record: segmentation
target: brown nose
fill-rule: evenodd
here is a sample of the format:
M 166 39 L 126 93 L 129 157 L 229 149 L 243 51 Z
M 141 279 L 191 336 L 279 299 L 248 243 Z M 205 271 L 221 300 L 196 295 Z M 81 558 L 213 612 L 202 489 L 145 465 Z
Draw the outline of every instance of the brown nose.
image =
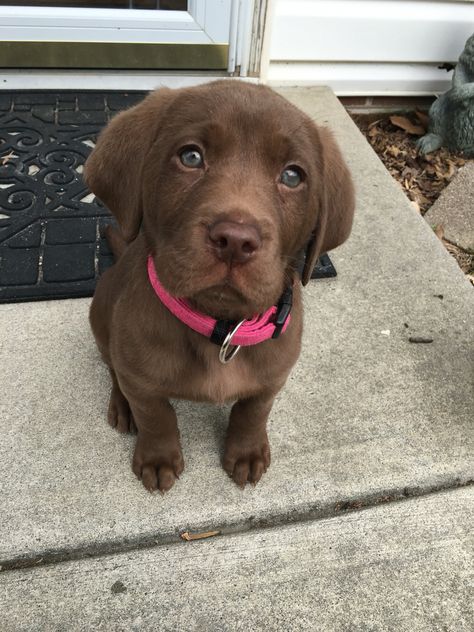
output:
M 209 228 L 209 237 L 218 257 L 222 260 L 228 263 L 244 263 L 250 259 L 261 246 L 261 239 L 257 228 L 248 224 L 229 221 L 218 221 Z

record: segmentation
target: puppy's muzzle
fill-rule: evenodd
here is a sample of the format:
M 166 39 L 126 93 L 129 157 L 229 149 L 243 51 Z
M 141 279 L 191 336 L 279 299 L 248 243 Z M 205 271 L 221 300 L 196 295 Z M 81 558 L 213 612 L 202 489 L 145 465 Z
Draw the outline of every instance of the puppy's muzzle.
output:
M 209 239 L 217 258 L 229 264 L 243 264 L 250 260 L 260 248 L 262 244 L 262 240 L 257 228 L 251 224 L 220 220 L 210 226 L 208 235 Z

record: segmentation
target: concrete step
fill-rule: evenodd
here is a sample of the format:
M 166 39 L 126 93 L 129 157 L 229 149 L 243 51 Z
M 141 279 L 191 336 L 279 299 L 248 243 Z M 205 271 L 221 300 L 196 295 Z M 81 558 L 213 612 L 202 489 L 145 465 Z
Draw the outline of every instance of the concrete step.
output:
M 432 632 L 438 630 L 465 632 L 472 630 L 472 550 L 473 492 L 470 488 L 381 506 L 335 518 L 194 542 L 188 542 L 121 554 L 0 574 L 0 601 L 4 615 L 0 620 L 2 632 L 25 630 L 58 631 L 142 631 L 146 630 L 222 632 L 242 630 L 291 631 L 360 631 Z
M 222 472 L 220 461 L 228 408 L 182 403 L 177 406 L 186 463 L 185 474 L 166 497 L 149 495 L 131 473 L 130 462 L 134 438 L 120 436 L 105 423 L 110 381 L 96 351 L 87 322 L 88 300 L 45 302 L 0 306 L 0 338 L 2 377 L 0 461 L 2 530 L 0 557 L 4 568 L 102 552 L 119 551 L 156 542 L 178 540 L 180 531 L 216 529 L 230 531 L 336 514 L 343 506 L 355 506 L 462 485 L 472 477 L 472 447 L 474 294 L 459 269 L 422 218 L 418 216 L 329 89 L 321 88 L 282 89 L 281 92 L 316 120 L 333 128 L 353 173 L 357 188 L 358 205 L 352 238 L 332 255 L 339 277 L 313 282 L 305 290 L 305 330 L 302 356 L 273 410 L 269 429 L 273 464 L 259 486 L 241 491 Z M 410 344 L 409 336 L 430 336 L 432 344 Z
M 474 253 L 474 161 L 470 161 L 460 169 L 453 180 L 446 188 L 425 215 L 424 218 L 430 226 L 442 228 L 446 240 L 469 252 Z

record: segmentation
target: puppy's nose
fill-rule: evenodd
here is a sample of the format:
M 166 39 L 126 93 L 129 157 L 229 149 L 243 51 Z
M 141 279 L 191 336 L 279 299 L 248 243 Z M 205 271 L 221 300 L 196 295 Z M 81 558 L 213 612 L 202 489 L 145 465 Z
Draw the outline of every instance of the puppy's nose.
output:
M 209 228 L 209 237 L 218 257 L 222 260 L 228 263 L 244 263 L 250 259 L 261 246 L 261 238 L 256 227 L 248 224 L 229 221 L 218 221 Z

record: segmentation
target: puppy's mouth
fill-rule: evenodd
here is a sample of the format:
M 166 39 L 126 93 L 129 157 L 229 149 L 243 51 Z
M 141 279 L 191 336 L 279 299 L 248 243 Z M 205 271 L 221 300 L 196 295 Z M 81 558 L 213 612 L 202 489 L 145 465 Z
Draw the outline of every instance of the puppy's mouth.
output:
M 231 320 L 252 318 L 257 313 L 263 311 L 259 305 L 255 305 L 253 301 L 249 300 L 232 282 L 230 278 L 226 277 L 222 282 L 205 289 L 199 291 L 188 299 L 198 310 L 217 319 L 226 319 Z

